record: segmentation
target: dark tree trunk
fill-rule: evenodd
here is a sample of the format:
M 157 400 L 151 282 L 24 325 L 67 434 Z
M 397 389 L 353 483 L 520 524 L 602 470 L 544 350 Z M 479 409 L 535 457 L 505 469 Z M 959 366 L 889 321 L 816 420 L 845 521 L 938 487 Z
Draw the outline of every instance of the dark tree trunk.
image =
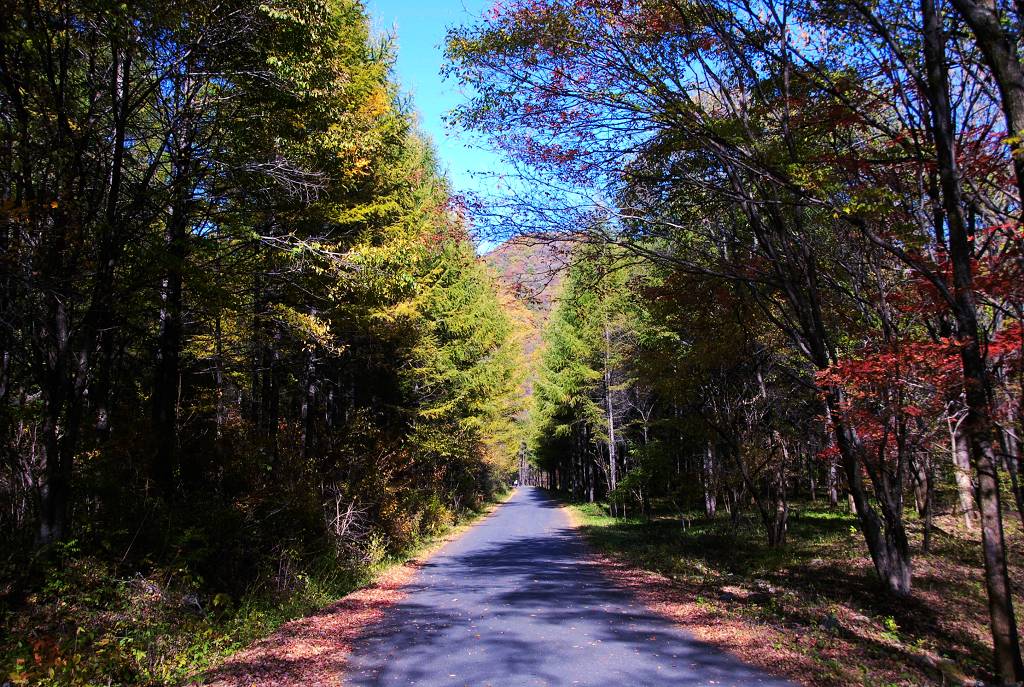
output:
M 308 351 L 302 383 L 303 395 L 300 414 L 300 418 L 302 425 L 302 450 L 304 462 L 307 462 L 314 452 L 316 407 L 317 401 L 316 366 L 314 351 Z
M 47 372 L 48 382 L 44 389 L 44 416 L 40 430 L 43 465 L 43 474 L 40 486 L 40 519 L 36 538 L 38 545 L 45 546 L 63 539 L 66 535 L 72 471 L 72 465 L 66 458 L 66 451 L 62 450 L 60 435 L 64 409 L 67 399 L 67 325 L 63 302 L 53 298 L 50 316 L 56 346 L 51 354 Z
M 214 333 L 215 341 L 215 362 L 214 373 L 216 408 L 215 413 L 216 436 L 219 440 L 223 435 L 224 427 L 227 417 L 227 410 L 225 396 L 223 339 L 221 315 L 218 311 L 216 316 Z
M 780 436 L 775 439 L 780 443 L 783 460 L 773 467 L 769 482 L 768 497 L 768 505 L 770 509 L 769 546 L 775 547 L 782 546 L 786 543 L 789 510 L 786 489 L 786 469 L 789 462 L 788 450 Z
M 879 516 L 869 502 L 862 475 L 862 459 L 863 447 L 855 432 L 841 420 L 838 411 L 842 406 L 840 393 L 833 389 L 827 396 L 828 409 L 833 419 L 837 444 L 842 458 L 850 496 L 877 573 L 882 581 L 891 592 L 899 596 L 906 596 L 911 593 L 912 579 L 912 561 L 901 510 L 893 506 L 885 507 L 886 500 L 901 500 L 899 494 L 886 494 L 883 484 L 876 495 L 883 505 L 884 518 Z
M 159 327 L 154 374 L 152 408 L 155 446 L 153 475 L 163 495 L 168 496 L 173 492 L 177 472 L 178 424 L 177 412 L 183 330 L 182 313 L 183 275 L 186 252 L 186 239 L 189 216 L 190 193 L 187 188 L 187 176 L 182 172 L 165 229 L 164 244 L 165 271 L 160 292 Z M 181 162 L 179 169 L 187 169 L 188 165 Z
M 1024 675 L 1006 560 L 1006 547 L 1003 529 L 996 455 L 993 445 L 994 431 L 988 400 L 989 379 L 981 346 L 973 283 L 971 240 L 962 213 L 961 184 L 957 165 L 946 69 L 945 39 L 940 17 L 932 0 L 920 0 L 924 24 L 924 49 L 934 138 L 943 204 L 949 233 L 949 249 L 953 272 L 954 306 L 960 348 L 967 413 L 962 429 L 969 443 L 977 479 L 977 497 L 981 519 L 983 551 L 996 672 L 1004 683 L 1021 682 Z M 1005 74 L 997 77 L 1012 128 L 1010 133 L 1016 133 L 1023 120 L 1016 118 L 1018 96 L 1024 97 L 1024 83 L 1012 45 L 1008 56 L 999 54 L 1002 47 L 994 41 L 984 41 L 979 33 L 990 29 L 988 11 L 969 0 L 952 0 L 979 36 L 979 45 L 994 70 Z M 1005 88 L 1009 73 L 1015 67 L 1014 88 Z M 1024 183 L 1020 159 L 1015 155 L 1019 183 Z
M 929 483 L 927 459 L 921 455 L 917 455 L 912 460 L 910 464 L 912 481 L 914 492 L 915 508 L 919 517 L 924 518 L 926 514 L 929 494 Z
M 115 331 L 114 324 L 114 271 L 125 237 L 117 235 L 124 229 L 120 226 L 119 207 L 121 197 L 129 111 L 128 106 L 132 60 L 130 48 L 121 51 L 115 47 L 112 51 L 113 63 L 110 90 L 114 124 L 111 163 L 104 217 L 98 238 L 97 274 L 92 295 L 99 341 L 99 355 L 96 382 L 90 390 L 90 402 L 94 408 L 96 438 L 102 443 L 110 436 L 110 410 Z
M 280 466 L 280 449 L 278 440 L 280 420 L 280 393 L 281 362 L 280 358 L 281 330 L 276 323 L 268 322 L 269 334 L 266 338 L 267 346 L 264 356 L 267 366 L 263 374 L 263 389 L 262 393 L 263 407 L 263 426 L 266 440 L 270 447 L 272 470 L 276 472 Z

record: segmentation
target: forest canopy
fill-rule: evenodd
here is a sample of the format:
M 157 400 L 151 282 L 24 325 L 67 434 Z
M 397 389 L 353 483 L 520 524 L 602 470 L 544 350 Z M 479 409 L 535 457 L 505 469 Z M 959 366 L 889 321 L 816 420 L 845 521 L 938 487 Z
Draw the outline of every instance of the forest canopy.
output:
M 758 511 L 769 546 L 784 546 L 791 498 L 811 495 L 822 480 L 833 503 L 846 491 L 878 578 L 896 598 L 912 595 L 915 571 L 908 527 L 910 497 L 923 525 L 927 552 L 937 511 L 957 507 L 966 528 L 980 528 L 996 672 L 1005 684 L 1024 680 L 1007 558 L 1004 500 L 1021 511 L 1022 356 L 1024 352 L 1021 199 L 1024 186 L 1024 74 L 1018 53 L 1024 16 L 1016 3 L 922 0 L 918 3 L 715 0 L 514 0 L 447 34 L 451 74 L 473 94 L 452 120 L 489 138 L 520 173 L 507 194 L 481 205 L 478 224 L 497 233 L 542 231 L 579 245 L 564 297 L 547 332 L 532 441 L 549 481 L 584 498 L 610 498 L 613 509 L 648 510 L 651 496 L 691 504 L 698 483 L 707 517 L 750 504 Z M 948 483 L 955 498 L 936 497 Z
M 100 618 L 65 606 L 67 592 L 105 580 L 103 613 L 132 602 L 131 576 L 141 574 L 165 594 L 223 614 L 229 601 L 305 590 L 349 588 L 367 566 L 405 550 L 505 487 L 519 446 L 514 420 L 519 408 L 519 345 L 491 275 L 475 254 L 463 215 L 391 77 L 392 45 L 371 35 L 363 4 L 352 0 L 270 3 L 242 2 L 10 3 L 0 13 L 0 362 L 0 550 L 0 611 L 13 639 L 24 621 L 25 637 L 66 637 L 85 664 L 57 666 L 55 679 L 171 682 L 199 668 L 144 638 L 135 650 L 108 636 Z M 173 628 L 153 626 L 147 632 L 176 636 Z M 26 643 L 6 650 L 32 655 Z
M 1017 617 L 1024 524 L 1024 121 L 1023 6 L 1002 0 L 840 0 L 502 0 L 474 21 L 447 31 L 445 74 L 468 96 L 448 120 L 505 154 L 496 194 L 473 198 L 456 193 L 394 78 L 395 45 L 373 32 L 362 0 L 132 2 L 11 0 L 0 12 L 0 657 L 15 684 L 180 684 L 278 625 L 336 600 L 507 491 L 516 478 L 548 488 L 613 522 L 620 543 L 639 527 L 645 566 L 667 550 L 677 571 L 689 546 L 710 557 L 755 530 L 768 562 L 820 541 L 797 542 L 800 514 L 817 508 L 844 539 L 841 580 L 918 619 L 950 618 L 922 610 L 948 570 L 967 571 L 965 598 L 988 622 L 981 638 L 949 639 L 941 628 L 913 649 L 988 661 L 970 669 L 1006 685 L 1024 682 Z M 524 275 L 548 293 L 527 295 L 498 270 L 532 269 L 539 260 L 551 273 Z M 882 646 L 910 644 L 889 614 Z M 807 569 L 781 568 L 807 598 Z M 817 628 L 839 643 L 831 609 Z M 516 240 L 539 248 L 517 257 Z

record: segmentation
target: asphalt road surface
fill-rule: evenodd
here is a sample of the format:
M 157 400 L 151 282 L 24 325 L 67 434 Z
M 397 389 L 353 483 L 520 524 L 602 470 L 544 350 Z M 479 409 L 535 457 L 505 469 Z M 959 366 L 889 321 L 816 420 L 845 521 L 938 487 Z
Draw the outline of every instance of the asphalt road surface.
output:
M 596 566 L 583 564 L 587 550 L 557 503 L 538 489 L 523 487 L 496 512 L 430 558 L 409 585 L 407 597 L 389 609 L 384 619 L 366 632 L 354 647 L 345 684 L 362 686 L 411 685 L 426 687 L 446 685 L 525 686 L 742 685 L 793 687 L 791 683 L 771 677 L 710 646 L 701 643 L 641 605 L 605 579 Z

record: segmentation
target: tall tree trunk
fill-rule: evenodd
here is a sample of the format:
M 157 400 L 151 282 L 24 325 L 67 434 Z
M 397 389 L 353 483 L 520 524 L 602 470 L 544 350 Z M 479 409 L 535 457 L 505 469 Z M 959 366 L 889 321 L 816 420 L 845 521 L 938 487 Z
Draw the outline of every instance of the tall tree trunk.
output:
M 923 465 L 924 495 L 924 502 L 922 512 L 924 520 L 924 529 L 922 547 L 924 553 L 930 553 L 933 528 L 935 487 L 934 468 L 933 461 L 930 455 L 917 456 L 917 461 Z
M 51 233 L 41 264 L 41 271 L 51 284 L 42 339 L 35 344 L 45 353 L 43 357 L 41 388 L 43 399 L 42 443 L 43 473 L 39 486 L 40 516 L 36 539 L 38 545 L 45 546 L 64 539 L 68 534 L 74 458 L 77 450 L 84 394 L 94 331 L 86 325 L 78 328 L 77 346 L 68 306 L 73 300 L 73 280 L 79 269 L 68 260 L 69 243 L 77 239 L 73 232 L 80 223 L 80 218 L 68 216 L 65 210 L 74 194 L 72 183 L 67 181 L 58 198 L 56 212 L 48 218 L 39 219 Z
M 41 428 L 41 452 L 43 460 L 43 475 L 39 486 L 40 496 L 40 517 L 36 539 L 38 545 L 46 546 L 63 539 L 66 535 L 72 473 L 72 465 L 66 459 L 66 452 L 62 450 L 60 435 L 63 416 L 68 394 L 67 323 L 63 299 L 52 299 L 50 316 L 54 346 L 48 362 L 47 383 L 43 389 L 44 415 Z
M 280 420 L 281 342 L 282 335 L 281 328 L 276 322 L 267 322 L 272 332 L 267 338 L 268 346 L 265 357 L 268 367 L 264 372 L 263 382 L 264 421 L 265 435 L 271 450 L 271 469 L 276 472 L 280 466 L 279 426 Z
M 248 418 L 255 430 L 262 427 L 262 409 L 263 405 L 261 393 L 262 385 L 261 381 L 263 372 L 266 366 L 264 359 L 265 346 L 263 340 L 265 333 L 264 319 L 267 300 L 261 272 L 257 269 L 253 279 L 252 326 L 249 344 L 249 387 Z M 331 427 L 338 425 L 333 417 Z
M 703 461 L 702 478 L 704 497 L 704 507 L 706 517 L 710 519 L 715 517 L 717 509 L 717 499 L 716 460 L 713 442 L 709 439 L 706 444 Z
M 829 502 L 831 508 L 838 508 L 839 497 L 838 462 L 836 456 L 829 455 L 828 468 L 828 484 Z
M 770 477 L 768 499 L 771 510 L 771 532 L 768 545 L 775 547 L 785 545 L 788 527 L 788 503 L 786 491 L 786 469 L 789 462 L 789 453 L 788 448 L 780 435 L 776 432 L 775 441 L 780 445 L 783 460 L 773 467 Z
M 222 320 L 219 310 L 215 318 L 214 334 L 215 342 L 215 360 L 214 375 L 216 404 L 215 417 L 216 435 L 217 439 L 222 438 L 227 416 L 227 410 L 225 396 L 224 371 L 224 362 Z
M 614 407 L 612 394 L 611 343 L 611 334 L 609 326 L 605 323 L 603 331 L 605 347 L 604 356 L 604 381 L 606 420 L 607 424 L 608 438 L 607 442 L 609 465 L 609 490 L 614 491 L 617 486 L 617 444 Z M 617 512 L 614 501 L 611 505 L 613 515 Z
M 101 443 L 110 436 L 110 411 L 114 342 L 114 272 L 124 238 L 117 235 L 120 228 L 119 208 L 123 183 L 124 160 L 127 152 L 126 142 L 129 113 L 128 109 L 132 55 L 130 47 L 131 41 L 127 39 L 125 49 L 111 48 L 113 65 L 110 88 L 110 95 L 113 108 L 113 128 L 111 161 L 104 217 L 98 238 L 97 274 L 92 296 L 99 341 L 99 356 L 96 382 L 90 390 L 90 403 L 94 406 L 96 436 Z
M 749 221 L 753 235 L 770 258 L 770 264 L 781 287 L 786 301 L 793 310 L 794 325 L 783 325 L 783 329 L 818 370 L 827 370 L 836 359 L 830 342 L 828 327 L 823 316 L 817 266 L 812 241 L 793 242 L 786 239 L 793 234 L 779 210 L 785 203 L 759 203 L 749 196 L 738 172 L 730 167 L 730 186 L 741 200 L 740 204 Z M 836 388 L 826 389 L 826 410 L 833 423 L 849 491 L 877 572 L 884 584 L 896 595 L 908 595 L 911 590 L 912 564 L 901 512 L 887 511 L 884 521 L 873 508 L 863 481 L 863 447 L 854 429 L 846 424 L 842 417 L 843 408 L 841 391 Z M 885 485 L 871 481 L 875 492 L 885 489 Z
M 816 503 L 817 499 L 817 467 L 809 446 L 807 446 L 807 451 L 803 455 L 807 467 L 809 494 L 812 503 Z
M 971 474 L 970 447 L 965 435 L 961 430 L 961 421 L 954 422 L 951 418 L 948 422 L 950 435 L 950 450 L 954 472 L 954 477 L 957 487 L 959 507 L 964 519 L 965 527 L 969 530 L 973 530 L 977 525 L 979 518 L 976 506 L 975 488 Z
M 977 498 L 981 515 L 982 539 L 996 673 L 1004 683 L 1024 682 L 1024 666 L 1022 662 L 1007 566 L 996 457 L 993 447 L 994 429 L 987 394 L 989 383 L 985 359 L 982 353 L 973 284 L 972 249 L 962 211 L 961 185 L 956 159 L 946 67 L 945 39 L 940 17 L 932 0 L 920 0 L 924 24 L 924 48 L 928 87 L 928 98 L 932 112 L 932 127 L 949 238 L 949 249 L 953 272 L 954 306 L 960 349 L 967 414 L 962 429 L 969 443 L 978 483 Z M 968 13 L 964 16 L 976 31 L 975 24 L 985 24 L 983 12 Z M 953 0 L 958 9 L 974 6 L 972 0 Z M 993 56 L 994 45 L 980 46 L 988 59 Z M 1016 99 L 1018 92 L 1003 92 L 1004 99 Z M 1024 183 L 1020 173 L 1021 167 L 1015 156 L 1018 168 L 1018 183 Z M 1023 120 L 1015 120 L 1014 134 Z M 998 66 L 1011 66 L 1006 58 Z M 1021 75 L 1014 55 L 1018 80 Z M 1017 109 L 1015 104 L 1006 111 Z
M 914 456 L 910 462 L 909 467 L 912 473 L 911 475 L 914 494 L 915 508 L 919 517 L 925 517 L 928 503 L 928 489 L 929 481 L 927 472 L 928 468 L 926 459 L 920 454 Z
M 884 521 L 872 507 L 869 501 L 863 480 L 862 469 L 863 446 L 855 431 L 841 419 L 842 397 L 838 390 L 832 389 L 826 397 L 827 412 L 832 419 L 837 444 L 842 457 L 850 498 L 857 516 L 877 573 L 888 589 L 899 597 L 911 594 L 912 576 L 912 563 L 908 541 L 901 513 L 898 509 L 886 509 Z M 876 485 L 881 493 L 885 485 Z M 886 498 L 885 494 L 879 493 L 879 498 Z
M 308 461 L 314 450 L 316 406 L 317 401 L 316 368 L 314 351 L 310 350 L 307 354 L 302 383 L 303 394 L 300 412 L 300 419 L 302 427 L 302 434 L 301 439 L 303 460 Z
M 166 264 L 160 291 L 159 327 L 154 375 L 152 408 L 155 446 L 154 477 L 165 496 L 173 492 L 177 466 L 178 441 L 177 420 L 178 390 L 183 331 L 182 314 L 182 293 L 188 216 L 186 191 L 182 188 L 178 192 L 165 228 L 164 253 Z

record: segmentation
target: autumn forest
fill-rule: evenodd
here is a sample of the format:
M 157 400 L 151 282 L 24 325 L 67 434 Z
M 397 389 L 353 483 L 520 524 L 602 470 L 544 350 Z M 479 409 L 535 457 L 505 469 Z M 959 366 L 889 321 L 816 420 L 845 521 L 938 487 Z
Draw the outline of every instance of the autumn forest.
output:
M 1024 597 L 1024 5 L 976 0 L 509 0 L 446 32 L 444 77 L 465 95 L 447 122 L 506 160 L 490 193 L 454 189 L 394 74 L 395 41 L 374 31 L 361 0 L 110 2 L 12 0 L 0 10 L 0 674 L 3 685 L 204 684 L 204 675 L 243 647 L 368 585 L 528 484 L 562 500 L 590 547 L 631 570 L 653 575 L 699 638 L 804 685 L 1021 684 L 1024 680 L 1017 615 Z M 770 637 L 771 655 L 746 653 L 755 636 Z M 726 637 L 700 634 L 710 627 L 737 628 Z

